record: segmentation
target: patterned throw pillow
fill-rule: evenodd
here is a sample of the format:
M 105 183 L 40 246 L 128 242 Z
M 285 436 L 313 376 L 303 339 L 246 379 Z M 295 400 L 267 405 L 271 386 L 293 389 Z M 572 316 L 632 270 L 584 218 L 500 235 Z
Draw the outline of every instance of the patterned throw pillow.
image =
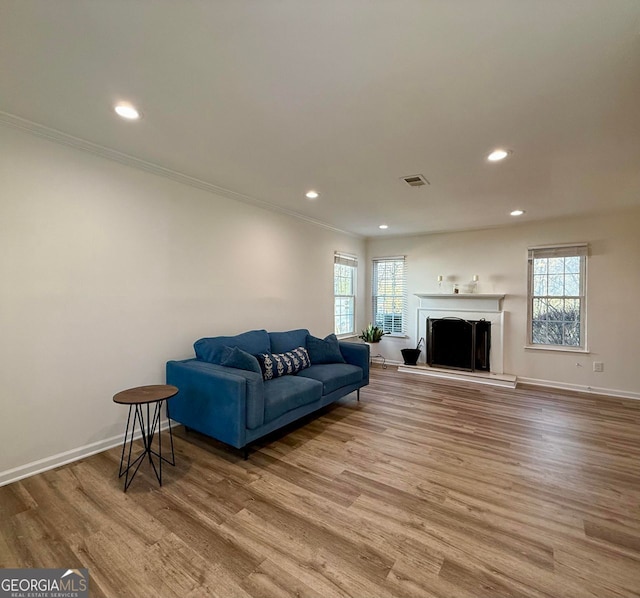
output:
M 265 353 L 255 355 L 261 368 L 264 380 L 269 380 L 286 375 L 294 374 L 305 368 L 310 367 L 311 364 L 307 350 L 303 347 L 299 347 L 291 351 L 279 354 Z

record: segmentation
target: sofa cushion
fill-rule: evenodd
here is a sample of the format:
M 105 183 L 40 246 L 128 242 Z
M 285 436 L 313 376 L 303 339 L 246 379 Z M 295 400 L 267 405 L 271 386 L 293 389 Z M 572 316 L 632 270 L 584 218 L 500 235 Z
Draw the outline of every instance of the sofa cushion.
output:
M 256 356 L 257 361 L 262 374 L 265 380 L 270 380 L 281 376 L 294 374 L 311 365 L 309 356 L 307 350 L 302 346 L 288 352 L 279 354 L 271 353 L 263 353 Z
M 231 347 L 235 346 L 243 350 L 252 355 L 270 351 L 270 343 L 269 336 L 266 330 L 253 330 L 234 336 L 223 336 L 199 339 L 194 345 L 196 357 L 201 360 L 220 365 L 223 351 L 225 347 Z
M 264 382 L 265 423 L 273 420 L 287 412 L 307 404 L 320 400 L 322 396 L 322 385 L 319 381 L 296 376 L 285 376 Z
M 339 342 L 335 334 L 331 334 L 323 339 L 318 338 L 311 335 L 307 335 L 306 340 L 306 345 L 312 364 L 346 363 L 340 351 Z
M 262 371 L 259 363 L 256 357 L 237 347 L 225 347 L 222 352 L 220 365 L 254 372 L 262 375 Z
M 271 353 L 285 353 L 301 346 L 306 347 L 306 338 L 309 333 L 307 329 L 298 329 L 284 332 L 273 332 L 269 333 L 271 348 Z
M 342 387 L 357 383 L 361 381 L 363 377 L 363 371 L 360 367 L 344 363 L 340 364 L 320 364 L 314 365 L 298 373 L 296 378 L 304 377 L 322 382 L 323 390 L 322 394 L 326 395 Z

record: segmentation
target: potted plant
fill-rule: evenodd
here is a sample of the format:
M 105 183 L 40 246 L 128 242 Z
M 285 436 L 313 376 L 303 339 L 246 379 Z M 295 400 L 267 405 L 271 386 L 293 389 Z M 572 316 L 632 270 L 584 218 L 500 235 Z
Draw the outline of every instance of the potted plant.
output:
M 415 349 L 410 348 L 406 348 L 401 350 L 405 365 L 417 365 L 417 361 L 421 351 L 420 347 L 425 340 L 421 337 Z
M 362 339 L 365 343 L 379 343 L 383 335 L 389 334 L 388 332 L 384 332 L 380 327 L 374 326 L 370 323 L 368 327 L 362 331 L 358 338 Z

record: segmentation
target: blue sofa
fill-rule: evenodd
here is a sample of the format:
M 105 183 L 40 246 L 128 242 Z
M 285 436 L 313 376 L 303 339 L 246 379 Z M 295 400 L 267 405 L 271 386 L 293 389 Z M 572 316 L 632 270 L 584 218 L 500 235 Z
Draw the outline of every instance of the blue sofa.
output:
M 359 401 L 359 389 L 369 383 L 369 347 L 365 344 L 340 342 L 332 335 L 324 339 L 313 338 L 305 328 L 284 332 L 250 331 L 236 336 L 204 338 L 194 344 L 196 358 L 177 361 L 169 361 L 166 366 L 166 382 L 179 388 L 179 393 L 168 401 L 170 418 L 190 428 L 240 449 L 244 449 L 245 458 L 250 443 L 355 391 Z M 300 347 L 307 348 L 311 364 L 292 375 L 279 375 L 265 380 L 264 359 L 286 355 Z M 263 359 L 263 369 L 256 368 L 252 355 Z M 236 362 L 230 356 L 242 358 L 238 368 L 226 364 Z

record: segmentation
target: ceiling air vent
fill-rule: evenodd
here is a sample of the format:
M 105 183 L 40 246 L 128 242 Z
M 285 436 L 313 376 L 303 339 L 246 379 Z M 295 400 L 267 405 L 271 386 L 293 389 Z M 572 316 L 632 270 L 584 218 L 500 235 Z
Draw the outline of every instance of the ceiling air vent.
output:
M 402 180 L 412 187 L 419 187 L 430 184 L 428 180 L 422 175 L 418 174 L 419 175 L 411 175 L 403 177 L 402 176 Z

